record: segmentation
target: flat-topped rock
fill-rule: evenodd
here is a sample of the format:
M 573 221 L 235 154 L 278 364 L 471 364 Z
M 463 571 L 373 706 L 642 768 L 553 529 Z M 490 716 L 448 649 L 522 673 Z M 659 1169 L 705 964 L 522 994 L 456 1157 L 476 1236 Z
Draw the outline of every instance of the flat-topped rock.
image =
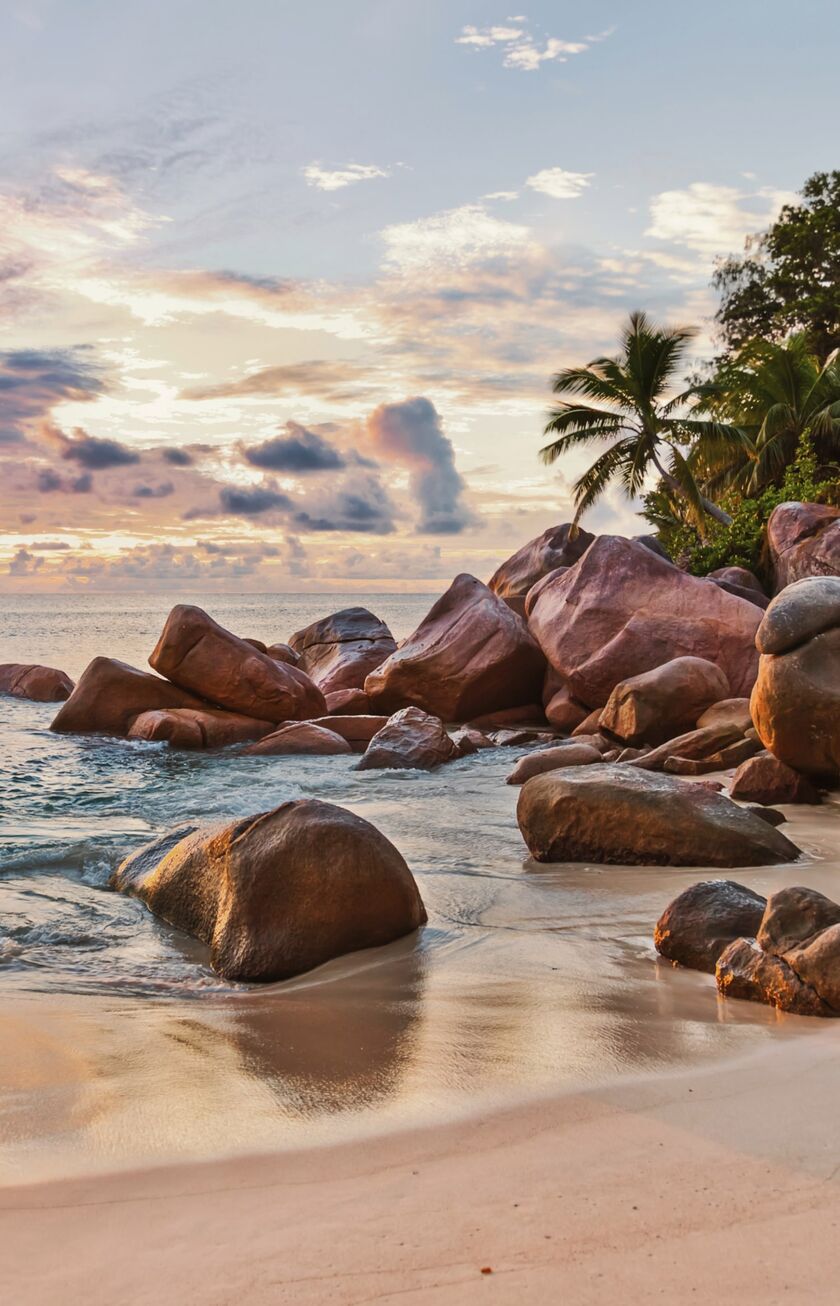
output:
M 267 982 L 287 979 L 349 952 L 384 945 L 421 927 L 427 917 L 414 879 L 397 849 L 369 822 L 333 804 L 303 798 L 234 822 L 198 829 L 180 838 L 167 836 L 124 860 L 112 878 L 113 887 L 140 898 L 159 918 L 209 945 L 212 968 L 229 980 Z
M 323 715 L 327 708 L 322 693 L 299 667 L 281 663 L 225 629 L 199 607 L 179 604 L 170 612 L 157 645 L 149 659 L 150 665 L 179 688 L 201 696 L 214 705 L 248 716 L 277 723 Z

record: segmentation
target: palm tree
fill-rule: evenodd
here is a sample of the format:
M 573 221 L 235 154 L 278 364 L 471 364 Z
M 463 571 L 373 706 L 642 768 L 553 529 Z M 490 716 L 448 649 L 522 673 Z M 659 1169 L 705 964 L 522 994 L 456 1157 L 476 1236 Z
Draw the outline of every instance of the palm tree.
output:
M 571 396 L 552 408 L 544 431 L 558 436 L 539 452 L 543 463 L 551 464 L 578 445 L 610 443 L 574 485 L 575 524 L 617 478 L 630 498 L 640 495 L 651 472 L 656 471 L 669 491 L 682 498 L 701 531 L 706 514 L 724 525 L 731 525 L 731 517 L 702 493 L 683 449 L 691 439 L 714 440 L 717 446 L 742 443 L 739 429 L 716 420 L 701 420 L 677 415 L 694 395 L 694 387 L 667 399 L 676 375 L 684 368 L 688 345 L 697 333 L 693 328 L 658 328 L 641 312 L 635 312 L 622 332 L 620 356 L 597 358 L 584 367 L 566 369 L 553 376 L 552 387 L 555 394 Z
M 712 381 L 695 389 L 700 401 L 696 409 L 740 428 L 743 440 L 735 444 L 709 437 L 701 441 L 688 460 L 710 494 L 729 488 L 750 496 L 780 485 L 804 437 L 811 443 L 819 463 L 825 467 L 840 460 L 840 351 L 835 351 L 823 366 L 810 351 L 805 333 L 797 333 L 781 343 L 759 340 L 749 341 L 718 373 Z

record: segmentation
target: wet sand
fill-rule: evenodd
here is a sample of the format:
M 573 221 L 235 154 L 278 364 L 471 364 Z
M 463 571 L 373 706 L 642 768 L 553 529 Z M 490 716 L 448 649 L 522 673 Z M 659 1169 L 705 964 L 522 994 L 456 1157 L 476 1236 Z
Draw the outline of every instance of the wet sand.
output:
M 232 1303 L 436 1303 L 639 1303 L 657 1300 L 733 1303 L 835 1303 L 840 1262 L 840 1135 L 835 1127 L 840 1028 L 831 1024 L 802 1039 L 705 1070 L 659 1074 L 428 1130 L 300 1152 L 7 1189 L 0 1193 L 0 1282 L 5 1300 L 25 1306 L 152 1304 L 228 1306 Z

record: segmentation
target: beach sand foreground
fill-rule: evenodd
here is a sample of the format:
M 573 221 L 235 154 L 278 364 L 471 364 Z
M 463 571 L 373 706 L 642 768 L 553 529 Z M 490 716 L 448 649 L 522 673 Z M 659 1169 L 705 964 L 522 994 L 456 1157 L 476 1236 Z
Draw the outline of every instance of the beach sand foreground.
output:
M 176 1304 L 214 1306 L 328 1303 L 638 1303 L 658 1300 L 712 1303 L 837 1303 L 840 1262 L 840 1138 L 836 1125 L 840 1030 L 830 1026 L 741 1060 L 559 1097 L 486 1118 L 340 1146 L 12 1188 L 0 1192 L 0 1296 L 16 1306 Z

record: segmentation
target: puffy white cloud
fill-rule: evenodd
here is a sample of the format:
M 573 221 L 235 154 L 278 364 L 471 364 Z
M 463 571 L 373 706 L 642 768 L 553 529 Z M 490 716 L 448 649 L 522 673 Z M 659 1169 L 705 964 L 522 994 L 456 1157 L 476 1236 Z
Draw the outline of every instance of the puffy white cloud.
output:
M 791 193 L 764 187 L 754 192 L 745 192 L 733 187 L 703 182 L 695 182 L 683 189 L 664 191 L 653 198 L 650 205 L 651 223 L 645 234 L 650 237 L 684 246 L 708 258 L 740 251 L 749 235 L 764 228 L 774 220 L 783 204 L 796 199 Z
M 503 51 L 503 63 L 504 67 L 530 72 L 537 71 L 545 62 L 565 62 L 569 57 L 583 53 L 593 44 L 606 39 L 614 29 L 610 29 L 576 42 L 550 36 L 541 42 L 522 25 L 524 18 L 508 20 L 518 26 L 506 26 L 502 24 L 481 28 L 471 25 L 465 26 L 455 40 L 457 44 L 473 47 L 478 50 L 501 46 Z
M 319 163 L 313 162 L 302 169 L 307 184 L 323 191 L 335 191 L 360 182 L 389 176 L 390 172 L 375 165 L 348 164 L 343 167 L 334 169 L 323 168 Z
M 578 198 L 590 184 L 593 173 L 581 173 L 565 170 L 559 167 L 554 167 L 541 170 L 527 179 L 526 185 L 532 189 L 556 199 Z
M 381 233 L 385 248 L 385 266 L 405 272 L 427 271 L 439 267 L 461 267 L 523 252 L 532 241 L 529 227 L 493 217 L 481 204 L 474 203 L 409 222 L 386 227 Z

